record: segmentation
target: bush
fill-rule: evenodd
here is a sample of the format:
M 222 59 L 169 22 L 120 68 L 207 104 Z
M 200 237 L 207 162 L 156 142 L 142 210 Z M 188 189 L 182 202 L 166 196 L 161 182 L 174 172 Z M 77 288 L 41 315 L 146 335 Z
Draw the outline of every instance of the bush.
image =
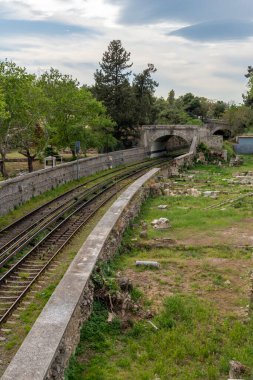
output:
M 235 153 L 233 147 L 233 146 L 230 142 L 226 141 L 225 141 L 223 145 L 223 149 L 227 151 L 228 159 L 229 160 L 233 157 L 235 157 Z

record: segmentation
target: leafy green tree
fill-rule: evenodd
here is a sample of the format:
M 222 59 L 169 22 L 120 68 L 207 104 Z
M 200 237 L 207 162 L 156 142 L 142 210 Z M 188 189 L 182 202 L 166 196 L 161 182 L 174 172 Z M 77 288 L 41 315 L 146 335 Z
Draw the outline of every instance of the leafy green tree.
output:
M 109 43 L 108 50 L 102 55 L 102 60 L 99 64 L 101 68 L 94 73 L 95 84 L 92 90 L 96 98 L 104 103 L 112 119 L 116 122 L 114 136 L 126 146 L 128 145 L 129 139 L 130 136 L 135 134 L 134 125 L 134 111 L 133 113 L 134 100 L 133 93 L 129 81 L 129 77 L 131 74 L 132 63 L 130 63 L 130 53 L 123 48 L 120 40 L 114 40 Z
M 7 111 L 7 106 L 5 100 L 4 94 L 1 88 L 0 90 L 0 152 L 1 156 L 0 165 L 0 171 L 1 175 L 5 178 L 9 177 L 8 176 L 6 169 L 5 162 L 8 144 L 8 125 L 5 120 L 7 120 L 9 115 Z
M 174 90 L 172 90 L 169 94 L 168 98 L 167 99 L 161 98 L 157 99 L 155 105 L 156 110 L 157 108 L 157 114 L 156 123 L 161 124 L 187 124 L 187 123 L 190 119 L 189 115 L 188 115 L 184 109 L 183 103 L 181 99 L 176 99 Z
M 7 176 L 5 165 L 6 155 L 10 147 L 19 146 L 21 135 L 24 142 L 25 137 L 30 138 L 32 128 L 36 128 L 36 124 L 32 124 L 34 119 L 30 118 L 30 123 L 25 126 L 29 127 L 29 133 L 25 134 L 25 127 L 23 123 L 27 115 L 33 114 L 37 112 L 34 107 L 28 102 L 35 102 L 34 93 L 28 100 L 30 88 L 35 79 L 35 76 L 27 73 L 25 68 L 20 67 L 11 61 L 6 60 L 0 62 L 0 87 L 4 93 L 5 109 L 5 116 L 1 120 L 0 146 L 0 150 L 2 161 L 1 169 L 3 177 Z M 34 140 L 37 145 L 38 139 Z M 22 128 L 22 134 L 21 131 L 21 126 Z
M 228 108 L 226 109 L 224 114 L 223 115 L 224 120 L 228 122 L 228 124 L 232 126 L 234 130 L 240 133 L 251 131 L 253 130 L 253 109 L 245 105 L 242 105 L 238 106 L 233 104 Z
M 153 80 L 151 75 L 157 71 L 153 64 L 148 64 L 147 69 L 144 69 L 143 72 L 137 75 L 134 75 L 133 85 L 133 89 L 136 101 L 135 102 L 136 119 L 137 125 L 149 124 L 152 123 L 152 116 L 153 116 L 152 112 L 155 100 L 154 95 L 156 87 L 158 87 L 158 83 L 154 80 Z
M 27 159 L 29 172 L 33 172 L 33 163 L 35 158 L 44 151 L 47 142 L 46 123 L 46 119 L 49 103 L 42 89 L 37 84 L 35 76 L 29 76 L 29 82 L 28 80 L 23 84 L 21 96 L 22 104 L 17 120 L 15 120 L 15 126 L 13 129 L 13 138 L 20 153 L 24 155 Z
M 223 101 L 217 100 L 219 101 L 216 101 L 213 105 L 213 110 L 212 108 L 213 113 L 213 117 L 216 118 L 221 118 L 223 115 L 227 107 L 227 104 Z
M 97 138 L 92 138 L 93 129 L 96 136 L 101 132 L 103 136 L 103 127 L 112 127 L 113 123 L 107 115 L 106 107 L 94 98 L 89 90 L 83 86 L 79 88 L 79 82 L 68 75 L 61 74 L 58 70 L 51 68 L 49 72 L 44 73 L 39 79 L 39 83 L 50 103 L 49 112 L 47 116 L 49 134 L 51 143 L 59 148 L 70 148 L 72 152 L 73 158 L 75 158 L 75 142 L 80 140 L 83 151 L 97 143 Z
M 162 98 L 156 100 L 155 107 L 159 109 L 157 116 L 156 122 L 163 124 L 183 124 L 198 125 L 202 125 L 202 121 L 205 117 L 207 113 L 208 107 L 208 102 L 206 98 L 199 98 L 190 93 L 183 95 L 176 99 L 174 90 L 171 90 L 166 100 Z
M 195 96 L 191 93 L 187 93 L 179 98 L 181 101 L 183 105 L 183 107 L 185 111 L 189 116 L 194 118 L 195 117 L 201 116 L 201 105 L 200 98 Z

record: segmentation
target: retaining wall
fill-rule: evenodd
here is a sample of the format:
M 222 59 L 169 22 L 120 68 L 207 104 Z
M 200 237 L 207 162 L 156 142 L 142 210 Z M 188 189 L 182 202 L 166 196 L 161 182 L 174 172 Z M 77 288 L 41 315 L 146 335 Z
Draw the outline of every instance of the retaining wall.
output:
M 211 149 L 218 150 L 222 150 L 223 146 L 223 137 L 218 135 L 211 135 L 207 137 L 202 137 L 200 138 L 200 142 L 204 143 L 208 147 Z
M 105 214 L 89 236 L 77 254 L 63 278 L 37 320 L 7 369 L 1 379 L 6 380 L 16 379 L 21 380 L 64 380 L 64 370 L 73 351 L 79 341 L 80 328 L 84 321 L 89 317 L 93 300 L 93 288 L 90 277 L 98 259 L 106 260 L 112 257 L 120 244 L 123 233 L 130 221 L 137 215 L 144 200 L 149 195 L 150 187 L 145 185 L 160 169 L 153 169 L 136 181 L 125 190 Z
M 115 167 L 122 164 L 131 163 L 145 158 L 147 154 L 144 148 L 140 147 L 127 150 L 117 151 L 91 158 L 80 159 L 78 162 L 76 161 L 59 165 L 53 168 L 45 169 L 41 170 L 15 178 L 0 182 L 0 215 L 3 215 L 18 206 L 27 201 L 33 197 L 38 195 L 57 186 L 78 178 L 92 174 L 102 170 L 108 169 L 110 166 Z

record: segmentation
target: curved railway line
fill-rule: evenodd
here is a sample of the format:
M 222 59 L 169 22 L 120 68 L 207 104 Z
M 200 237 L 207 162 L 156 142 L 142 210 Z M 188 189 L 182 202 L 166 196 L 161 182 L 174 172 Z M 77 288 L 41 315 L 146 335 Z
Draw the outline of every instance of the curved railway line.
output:
M 5 322 L 38 278 L 48 267 L 57 255 L 79 229 L 104 205 L 119 191 L 125 187 L 131 181 L 139 177 L 146 171 L 152 167 L 166 163 L 168 163 L 169 159 L 160 159 L 145 161 L 138 164 L 131 165 L 124 169 L 117 169 L 112 172 L 106 173 L 99 177 L 99 182 L 92 186 L 92 182 L 98 181 L 98 179 L 88 181 L 80 185 L 38 208 L 4 229 L 0 233 L 0 267 L 3 272 L 2 277 L 0 277 L 0 325 Z M 91 185 L 88 189 L 84 186 Z
M 16 247 L 21 243 L 21 237 L 23 241 L 33 234 L 36 230 L 40 229 L 41 223 L 45 220 L 49 219 L 62 211 L 63 206 L 73 203 L 87 191 L 86 185 L 95 185 L 97 181 L 100 181 L 110 177 L 118 173 L 122 173 L 132 167 L 138 167 L 147 164 L 147 161 L 131 164 L 126 168 L 119 168 L 108 171 L 97 178 L 88 180 L 83 183 L 78 185 L 72 189 L 57 197 L 37 208 L 28 214 L 12 223 L 0 231 L 0 269 L 2 266 L 1 259 L 7 251 Z

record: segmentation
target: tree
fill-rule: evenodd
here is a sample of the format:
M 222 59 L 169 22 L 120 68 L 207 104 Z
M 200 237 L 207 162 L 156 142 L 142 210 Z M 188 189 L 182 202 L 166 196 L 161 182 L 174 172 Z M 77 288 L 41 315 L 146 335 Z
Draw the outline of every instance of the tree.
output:
M 134 134 L 134 115 L 132 111 L 134 101 L 129 79 L 131 72 L 132 63 L 130 63 L 130 53 L 123 48 L 120 40 L 114 40 L 109 43 L 108 50 L 103 55 L 102 60 L 99 64 L 101 68 L 94 73 L 95 84 L 92 90 L 96 98 L 104 103 L 111 117 L 116 123 L 114 134 L 114 136 L 126 146 L 128 145 L 129 136 Z
M 30 80 L 23 83 L 22 92 L 19 101 L 22 101 L 18 118 L 15 122 L 15 126 L 13 130 L 13 137 L 16 145 L 20 153 L 27 157 L 28 167 L 28 171 L 32 173 L 34 159 L 43 151 L 47 143 L 46 124 L 46 119 L 48 108 L 48 101 L 42 89 L 37 84 L 35 77 L 29 76 Z
M 79 82 L 68 75 L 61 74 L 58 70 L 51 68 L 49 72 L 44 73 L 39 79 L 39 83 L 50 103 L 49 112 L 47 117 L 50 140 L 53 144 L 59 148 L 70 148 L 72 152 L 73 158 L 75 158 L 75 142 L 80 140 L 81 146 L 84 151 L 98 140 L 92 138 L 92 132 L 95 127 L 97 136 L 100 127 L 101 130 L 105 126 L 113 126 L 113 123 L 107 115 L 106 109 L 102 103 L 96 100 L 88 89 L 84 87 L 79 88 Z
M 137 125 L 148 124 L 152 123 L 152 111 L 155 99 L 154 98 L 155 89 L 158 85 L 158 83 L 152 79 L 151 75 L 157 71 L 153 64 L 148 64 L 147 69 L 144 69 L 143 72 L 137 75 L 134 75 L 133 85 L 133 89 L 136 101 L 135 103 L 136 119 Z
M 239 105 L 241 106 L 233 105 L 232 105 L 228 108 L 227 108 L 223 116 L 224 120 L 228 122 L 228 124 L 232 126 L 234 130 L 240 133 L 242 133 L 251 129 L 252 131 L 253 123 L 253 109 L 245 105 Z
M 173 105 L 175 102 L 175 92 L 173 89 L 169 92 L 167 100 L 169 104 L 169 105 Z
M 9 115 L 7 111 L 7 106 L 5 100 L 4 94 L 1 88 L 0 90 L 0 152 L 1 156 L 0 165 L 0 171 L 3 177 L 6 178 L 8 177 L 7 170 L 6 172 L 5 162 L 8 144 L 8 125 L 5 120 L 7 120 Z
M 187 114 L 191 117 L 196 117 L 201 116 L 201 105 L 200 98 L 195 96 L 191 93 L 188 93 L 180 97 L 181 102 L 182 100 L 183 107 Z
M 222 117 L 227 107 L 227 104 L 223 101 L 217 100 L 219 101 L 216 101 L 213 105 L 213 116 L 214 118 L 218 118 Z
M 195 96 L 191 93 L 188 93 L 177 98 L 175 96 L 175 91 L 171 90 L 168 95 L 167 99 L 162 98 L 156 99 L 154 107 L 156 110 L 156 123 L 167 124 L 179 124 L 198 125 L 202 125 L 206 118 L 211 117 L 220 117 L 227 106 L 224 102 L 220 101 L 214 102 L 204 97 L 199 97 Z
M 19 140 L 14 138 L 18 133 L 18 129 L 21 124 L 21 120 L 27 111 L 29 106 L 27 100 L 28 90 L 32 82 L 35 78 L 35 76 L 27 73 L 25 68 L 18 66 L 12 61 L 5 60 L 0 62 L 0 87 L 4 93 L 5 109 L 4 116 L 1 120 L 0 147 L 1 159 L 2 157 L 1 171 L 3 176 L 7 177 L 5 166 L 6 155 L 10 146 Z
M 245 105 L 253 108 L 253 68 L 252 66 L 248 66 L 248 71 L 246 75 L 245 73 L 245 77 L 248 79 L 247 88 L 248 86 L 248 90 L 245 96 L 243 93 L 243 97 Z

